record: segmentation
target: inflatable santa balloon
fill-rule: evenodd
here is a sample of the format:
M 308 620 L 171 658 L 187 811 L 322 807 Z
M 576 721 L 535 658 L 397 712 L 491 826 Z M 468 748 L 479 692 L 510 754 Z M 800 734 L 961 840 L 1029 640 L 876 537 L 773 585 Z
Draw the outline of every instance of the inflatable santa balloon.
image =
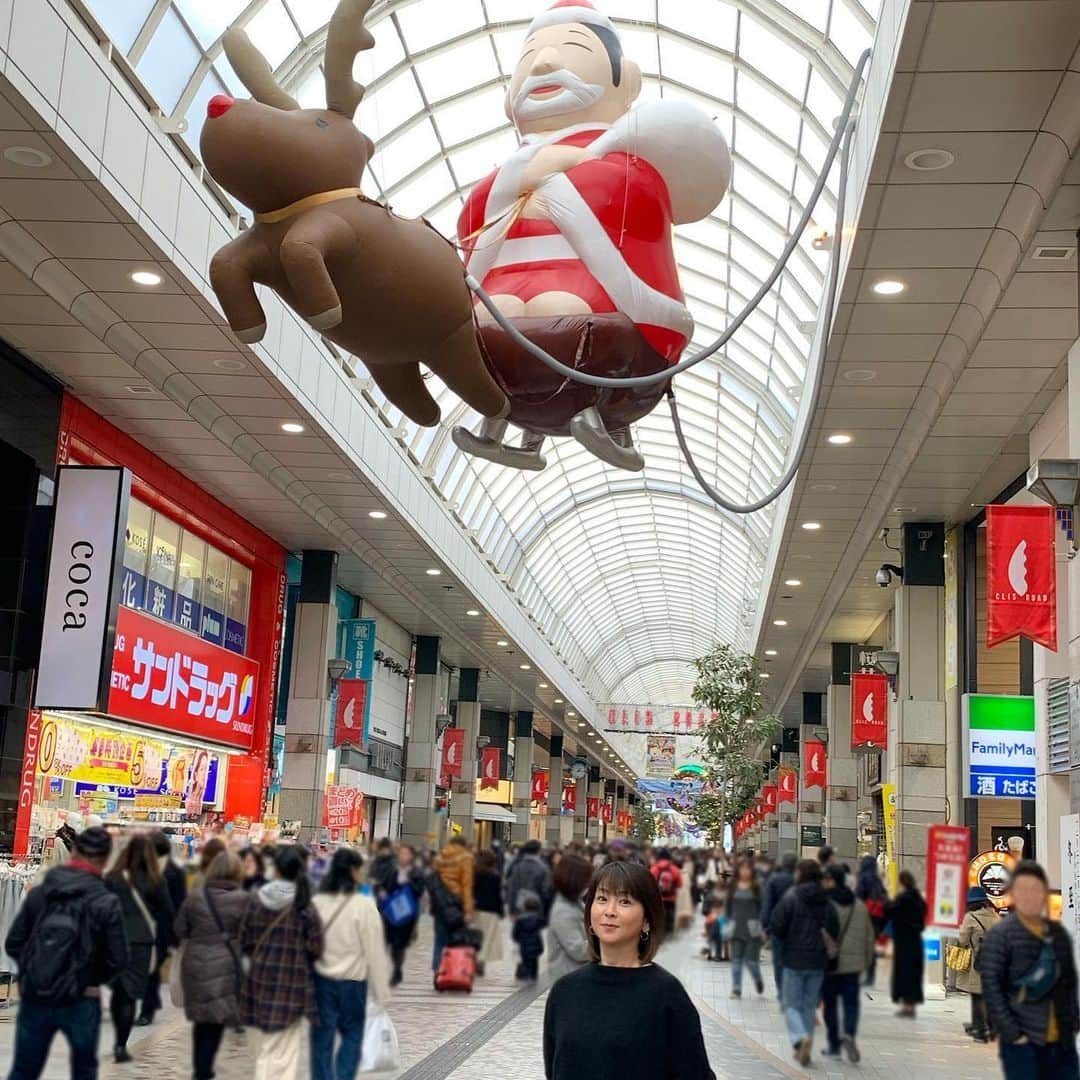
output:
M 639 66 L 624 55 L 614 24 L 586 0 L 561 0 L 533 21 L 508 90 L 506 109 L 522 140 L 516 154 L 474 188 L 460 216 L 458 234 L 470 271 L 517 330 L 568 366 L 597 376 L 626 377 L 660 373 L 676 363 L 693 334 L 693 322 L 680 286 L 673 247 L 673 225 L 704 219 L 720 204 L 730 180 L 731 158 L 723 135 L 707 115 L 686 103 L 663 101 L 635 105 L 643 85 Z M 455 443 L 471 454 L 520 469 L 543 470 L 542 446 L 545 436 L 571 436 L 599 458 L 622 469 L 640 470 L 644 463 L 632 441 L 631 424 L 649 413 L 667 391 L 666 381 L 645 389 L 600 390 L 560 377 L 511 338 L 483 305 L 476 307 L 484 361 L 512 403 L 508 417 L 484 420 L 478 434 L 457 427 Z M 506 443 L 508 422 L 524 430 L 520 447 Z

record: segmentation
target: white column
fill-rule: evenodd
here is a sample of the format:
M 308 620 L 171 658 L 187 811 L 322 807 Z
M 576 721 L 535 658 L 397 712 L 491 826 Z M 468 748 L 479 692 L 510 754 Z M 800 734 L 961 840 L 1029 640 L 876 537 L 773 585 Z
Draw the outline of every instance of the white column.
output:
M 834 848 L 839 860 L 856 867 L 858 768 L 860 763 L 858 757 L 851 752 L 851 685 L 832 684 L 827 688 L 826 703 L 826 715 L 828 734 L 828 784 L 825 808 L 825 833 L 827 843 Z
M 514 723 L 514 744 L 515 748 L 513 794 L 513 804 L 516 821 L 511 827 L 511 838 L 513 842 L 522 843 L 529 839 L 530 831 L 532 781 L 534 755 L 533 726 L 533 713 L 528 711 L 517 711 Z
M 479 736 L 481 706 L 478 701 L 459 701 L 457 707 L 456 726 L 465 730 L 463 767 L 462 776 L 453 781 L 450 817 L 453 824 L 460 827 L 462 835 L 471 846 L 475 841 L 475 799 L 478 770 L 477 740 Z
M 438 823 L 435 811 L 435 795 L 439 752 L 436 718 L 444 704 L 441 698 L 442 683 L 439 660 L 439 638 L 419 637 L 416 642 L 416 664 L 411 727 L 407 751 L 401 810 L 401 840 L 421 850 L 438 846 Z
M 562 806 L 564 771 L 563 766 L 563 734 L 553 734 L 550 739 L 549 762 L 549 790 L 546 825 L 546 843 L 553 848 L 562 847 Z

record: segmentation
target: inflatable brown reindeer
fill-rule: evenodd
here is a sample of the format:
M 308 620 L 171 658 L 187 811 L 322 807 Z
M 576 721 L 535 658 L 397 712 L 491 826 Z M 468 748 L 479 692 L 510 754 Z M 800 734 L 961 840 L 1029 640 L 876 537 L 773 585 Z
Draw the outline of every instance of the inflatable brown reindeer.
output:
M 352 122 L 365 90 L 352 79 L 355 56 L 375 44 L 363 21 L 374 0 L 341 0 L 329 24 L 325 58 L 326 110 L 304 110 L 275 83 L 270 67 L 242 30 L 230 29 L 224 41 L 227 58 L 255 100 L 236 101 L 222 94 L 211 99 L 200 143 L 204 165 L 223 188 L 255 212 L 254 225 L 214 255 L 210 278 L 230 326 L 242 341 L 254 344 L 266 333 L 265 314 L 256 295 L 255 283 L 269 286 L 317 331 L 361 360 L 387 398 L 415 423 L 431 427 L 439 421 L 440 410 L 424 385 L 419 364 L 425 364 L 471 407 L 490 418 L 507 414 L 508 401 L 486 369 L 477 344 L 464 269 L 453 247 L 423 221 L 403 219 L 363 194 L 359 185 L 375 146 Z

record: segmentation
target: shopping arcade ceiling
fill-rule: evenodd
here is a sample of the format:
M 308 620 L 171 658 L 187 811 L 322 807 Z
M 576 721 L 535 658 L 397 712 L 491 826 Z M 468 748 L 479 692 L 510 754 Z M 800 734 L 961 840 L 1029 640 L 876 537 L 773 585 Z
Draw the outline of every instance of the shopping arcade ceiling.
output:
M 595 699 L 676 702 L 689 696 L 687 660 L 713 637 L 747 646 L 758 606 L 773 510 L 743 520 L 718 514 L 706 503 L 680 459 L 664 411 L 637 425 L 637 437 L 649 464 L 639 478 L 608 470 L 571 441 L 548 447 L 548 470 L 532 478 L 462 456 L 447 437 L 452 424 L 476 422 L 434 379 L 429 385 L 444 407 L 443 427 L 415 430 L 376 395 L 375 400 L 478 541 Z M 710 220 L 678 230 L 676 250 L 701 344 L 721 330 L 766 275 L 799 213 L 820 166 L 854 61 L 871 40 L 874 14 L 855 0 L 800 0 L 791 4 L 689 0 L 613 0 L 603 6 L 620 27 L 626 49 L 646 71 L 645 94 L 693 101 L 713 115 L 726 133 L 736 161 L 733 191 Z M 423 214 L 451 236 L 464 191 L 512 152 L 516 141 L 502 110 L 502 92 L 537 0 L 394 0 L 376 4 L 368 21 L 377 47 L 359 60 L 357 74 L 370 88 L 357 120 L 379 145 L 368 188 L 405 214 Z M 716 364 L 706 363 L 677 383 L 685 425 L 708 480 L 735 498 L 757 497 L 781 469 L 796 411 L 827 255 L 802 246 L 777 288 Z M 320 61 L 331 0 L 88 0 L 90 8 L 166 112 L 189 120 L 188 145 L 195 149 L 207 99 L 223 91 L 243 92 L 220 51 L 220 34 L 231 20 L 240 20 L 302 104 L 321 105 Z M 820 222 L 831 225 L 832 190 L 817 213 Z

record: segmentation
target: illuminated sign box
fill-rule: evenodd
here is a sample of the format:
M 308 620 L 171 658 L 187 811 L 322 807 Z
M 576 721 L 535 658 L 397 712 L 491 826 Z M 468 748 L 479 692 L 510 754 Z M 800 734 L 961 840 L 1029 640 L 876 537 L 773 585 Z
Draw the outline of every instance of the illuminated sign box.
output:
M 965 794 L 970 797 L 984 797 L 1034 799 L 1036 795 L 1036 763 L 1035 702 L 1033 697 L 967 694 L 962 697 L 963 722 Z

